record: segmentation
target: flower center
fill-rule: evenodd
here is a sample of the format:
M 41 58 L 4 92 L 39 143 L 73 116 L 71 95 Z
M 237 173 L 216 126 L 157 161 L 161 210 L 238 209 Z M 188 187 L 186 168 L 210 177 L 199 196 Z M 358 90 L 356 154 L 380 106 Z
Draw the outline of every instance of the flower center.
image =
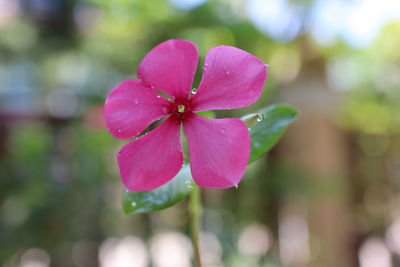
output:
M 189 116 L 192 112 L 191 110 L 191 106 L 188 100 L 184 99 L 186 100 L 178 100 L 176 101 L 171 103 L 171 108 L 170 106 L 171 113 L 169 113 L 179 121 L 182 121 L 185 117 Z
M 177 107 L 177 111 L 180 113 L 183 113 L 185 110 L 185 106 L 181 104 L 182 105 L 178 105 Z

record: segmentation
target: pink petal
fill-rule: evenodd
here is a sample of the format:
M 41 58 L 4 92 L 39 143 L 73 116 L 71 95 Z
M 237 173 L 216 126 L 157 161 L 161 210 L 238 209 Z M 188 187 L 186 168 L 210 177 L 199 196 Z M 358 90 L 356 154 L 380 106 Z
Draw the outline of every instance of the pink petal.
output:
M 137 135 L 146 128 L 154 121 L 167 115 L 168 107 L 171 102 L 157 94 L 155 91 L 145 87 L 135 80 L 126 80 L 110 92 L 106 100 L 104 109 L 105 111 L 105 118 L 107 126 L 112 135 L 118 138 L 123 139 L 131 138 Z
M 250 153 L 250 139 L 248 131 L 245 124 L 240 120 L 235 118 L 217 119 L 210 119 L 202 117 L 194 113 L 192 116 L 184 120 L 183 124 L 187 137 L 189 146 L 191 171 L 194 180 L 200 187 L 225 188 L 238 185 L 245 171 Z
M 137 74 L 139 79 L 145 85 L 165 93 L 174 99 L 187 99 L 190 93 L 191 88 L 198 61 L 198 53 L 194 44 L 188 41 L 180 40 L 169 40 L 158 45 L 147 54 L 139 66 Z
M 191 100 L 194 111 L 200 111 L 237 108 L 249 105 L 257 100 L 261 93 L 267 74 L 267 66 L 258 58 L 240 49 L 229 46 L 220 46 L 210 49 L 206 56 L 203 69 L 204 69 L 203 77 L 198 90 L 197 94 L 192 96 Z
M 182 166 L 183 158 L 180 140 L 180 124 L 176 122 L 173 118 L 169 117 L 166 121 L 149 133 L 126 144 L 118 153 L 118 164 L 123 182 L 126 188 L 132 191 L 146 191 L 154 189 L 168 182 L 178 173 Z

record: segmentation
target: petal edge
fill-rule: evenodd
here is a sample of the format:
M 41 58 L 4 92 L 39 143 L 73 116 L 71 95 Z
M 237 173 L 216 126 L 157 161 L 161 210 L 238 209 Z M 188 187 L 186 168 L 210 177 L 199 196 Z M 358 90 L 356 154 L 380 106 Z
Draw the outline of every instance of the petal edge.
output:
M 105 121 L 108 129 L 114 137 L 122 139 L 128 139 L 137 135 L 150 125 L 153 122 L 167 115 L 167 109 L 170 103 L 169 101 L 161 97 L 153 90 L 140 85 L 138 81 L 131 79 L 123 82 L 110 92 L 106 100 L 104 108 Z
M 173 99 L 187 99 L 189 96 L 195 72 L 197 67 L 198 57 L 198 51 L 194 44 L 188 41 L 182 40 L 173 40 L 173 39 L 164 42 L 158 45 L 149 52 L 144 58 L 140 64 L 137 73 L 139 80 L 145 85 L 168 94 Z
M 250 152 L 250 139 L 248 130 L 244 123 L 240 120 L 235 118 L 215 119 L 210 119 L 202 117 L 194 113 L 191 117 L 183 121 L 183 124 L 188 140 L 190 155 L 190 164 L 193 178 L 197 185 L 204 187 L 219 188 L 236 187 L 242 178 L 246 168 Z
M 152 190 L 164 184 L 173 179 L 182 167 L 183 159 L 182 150 L 180 142 L 180 125 L 173 118 L 169 117 L 159 126 L 147 134 L 137 139 L 133 140 L 127 144 L 119 151 L 117 159 L 120 171 L 121 177 L 126 188 L 131 191 L 145 191 Z
M 203 69 L 204 70 L 202 79 L 196 94 L 191 97 L 191 101 L 194 111 L 201 111 L 238 108 L 250 105 L 260 97 L 267 74 L 267 66 L 261 60 L 245 51 L 235 47 L 229 46 L 218 46 L 209 50 L 205 59 Z

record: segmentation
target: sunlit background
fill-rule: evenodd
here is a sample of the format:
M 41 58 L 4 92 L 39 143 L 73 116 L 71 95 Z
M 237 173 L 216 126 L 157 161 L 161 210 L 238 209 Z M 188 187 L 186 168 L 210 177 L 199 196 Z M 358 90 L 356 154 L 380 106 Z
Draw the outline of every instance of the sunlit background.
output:
M 283 102 L 294 106 L 301 112 L 298 120 L 288 128 L 283 139 L 269 154 L 250 165 L 238 189 L 218 190 L 203 190 L 202 230 L 199 241 L 205 267 L 255 267 L 307 267 L 396 267 L 400 264 L 400 0 L 107 0 L 0 0 L 0 267 L 191 267 L 193 259 L 188 227 L 187 199 L 169 209 L 148 215 L 125 216 L 121 206 L 122 184 L 119 177 L 115 155 L 124 142 L 114 138 L 104 129 L 103 104 L 108 92 L 124 79 L 135 77 L 137 67 L 144 55 L 157 44 L 171 38 L 186 39 L 195 43 L 199 50 L 201 64 L 208 49 L 218 45 L 233 45 L 252 53 L 271 66 L 261 99 L 251 107 L 227 112 L 218 112 L 217 116 L 240 116 L 272 103 Z M 198 85 L 202 73 L 197 71 L 194 88 Z

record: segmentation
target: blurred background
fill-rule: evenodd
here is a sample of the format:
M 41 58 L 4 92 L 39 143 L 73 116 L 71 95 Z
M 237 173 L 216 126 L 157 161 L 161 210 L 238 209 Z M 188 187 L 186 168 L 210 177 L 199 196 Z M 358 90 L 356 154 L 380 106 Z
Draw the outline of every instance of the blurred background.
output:
M 108 92 L 124 79 L 136 77 L 136 68 L 146 53 L 157 44 L 171 38 L 191 40 L 198 47 L 201 65 L 208 49 L 218 45 L 233 45 L 252 53 L 271 66 L 261 99 L 250 107 L 238 110 L 217 112 L 217 117 L 241 116 L 272 103 L 288 103 L 300 110 L 299 118 L 287 130 L 284 137 L 269 154 L 250 165 L 238 189 L 218 190 L 204 189 L 201 246 L 205 266 L 253 267 L 308 266 L 322 267 L 339 266 L 383 267 L 400 266 L 400 2 L 395 0 L 82 0 L 0 0 L 0 266 L 5 267 L 149 267 L 192 267 L 192 254 L 188 232 L 187 199 L 169 209 L 151 214 L 124 216 L 121 204 L 122 185 L 116 164 L 116 153 L 125 142 L 114 138 L 106 131 L 103 118 L 103 103 Z M 193 86 L 197 88 L 201 75 L 200 67 Z

